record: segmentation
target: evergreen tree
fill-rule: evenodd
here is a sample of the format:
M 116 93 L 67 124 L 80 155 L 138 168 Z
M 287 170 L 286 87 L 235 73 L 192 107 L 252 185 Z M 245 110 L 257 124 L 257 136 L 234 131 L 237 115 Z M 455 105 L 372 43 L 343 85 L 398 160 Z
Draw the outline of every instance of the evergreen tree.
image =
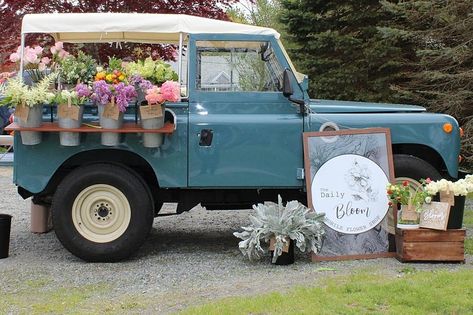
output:
M 463 153 L 469 162 L 473 163 L 473 37 L 473 16 L 472 12 L 473 0 L 458 0 L 454 1 L 432 0 L 430 1 L 407 1 L 396 3 L 382 1 L 383 8 L 392 15 L 396 17 L 392 26 L 382 30 L 386 36 L 394 37 L 403 37 L 416 47 L 414 58 L 410 58 L 410 70 L 403 73 L 404 80 L 399 82 L 394 88 L 398 94 L 428 108 L 432 111 L 450 114 L 459 120 L 460 124 L 464 124 L 466 137 L 463 141 Z
M 281 0 L 283 9 L 281 19 L 290 36 L 289 40 L 298 46 L 290 51 L 300 71 L 309 75 L 310 83 L 309 93 L 312 97 L 351 100 L 376 101 L 398 101 L 395 94 L 389 87 L 399 80 L 399 74 L 405 66 L 402 61 L 410 54 L 409 50 L 398 43 L 402 38 L 387 37 L 378 31 L 378 27 L 384 26 L 391 17 L 391 13 L 383 9 L 378 0 L 344 0 L 336 1 L 314 0 Z

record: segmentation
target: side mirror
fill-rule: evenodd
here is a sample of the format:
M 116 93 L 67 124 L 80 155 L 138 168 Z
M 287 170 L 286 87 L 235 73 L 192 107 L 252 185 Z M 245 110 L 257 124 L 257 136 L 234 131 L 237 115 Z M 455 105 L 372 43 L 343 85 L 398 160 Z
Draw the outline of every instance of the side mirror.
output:
M 283 73 L 283 87 L 282 85 L 283 94 L 285 97 L 289 97 L 294 94 L 290 78 L 290 71 L 289 69 L 285 69 Z

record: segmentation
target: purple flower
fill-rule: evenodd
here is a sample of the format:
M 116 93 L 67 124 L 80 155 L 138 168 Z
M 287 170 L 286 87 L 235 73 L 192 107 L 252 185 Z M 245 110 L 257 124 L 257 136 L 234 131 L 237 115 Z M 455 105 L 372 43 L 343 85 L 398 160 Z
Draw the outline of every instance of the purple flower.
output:
M 136 96 L 136 93 L 134 87 L 130 85 L 126 85 L 122 82 L 119 83 L 114 85 L 113 85 L 115 100 L 118 107 L 121 112 L 125 112 L 127 107 L 128 107 L 129 102 Z
M 88 98 L 91 94 L 92 93 L 89 87 L 85 84 L 80 83 L 76 85 L 75 90 L 79 98 Z
M 153 85 L 150 81 L 146 80 L 143 79 L 139 84 L 139 86 L 144 93 L 146 93 L 147 90 L 152 88 L 153 86 Z
M 94 91 L 91 97 L 92 99 L 101 105 L 105 105 L 110 102 L 113 95 L 109 84 L 108 84 L 103 80 L 98 80 L 100 81 L 95 81 L 93 84 L 93 91 Z
M 112 85 L 108 84 L 103 80 L 94 82 L 93 87 L 94 92 L 91 97 L 94 100 L 101 105 L 105 105 L 111 102 L 112 96 L 115 97 L 115 102 L 121 112 L 125 112 L 127 107 L 129 103 L 136 95 L 135 88 L 131 85 L 127 85 L 122 82 Z

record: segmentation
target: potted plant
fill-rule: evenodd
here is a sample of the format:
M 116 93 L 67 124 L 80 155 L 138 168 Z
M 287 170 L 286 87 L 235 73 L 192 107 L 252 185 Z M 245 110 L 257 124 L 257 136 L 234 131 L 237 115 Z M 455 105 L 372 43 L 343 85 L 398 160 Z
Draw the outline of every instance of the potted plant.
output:
M 140 108 L 140 121 L 143 129 L 161 129 L 164 125 L 164 110 L 165 112 L 164 104 L 166 101 L 175 102 L 179 100 L 180 92 L 179 83 L 172 81 L 167 81 L 162 84 L 161 88 L 154 86 L 146 91 L 146 95 L 145 98 L 147 102 L 142 102 Z M 144 147 L 152 148 L 159 147 L 163 142 L 163 135 L 155 133 L 143 133 L 143 143 Z
M 425 190 L 431 195 L 443 202 L 447 202 L 451 205 L 447 229 L 458 229 L 462 228 L 463 214 L 464 213 L 465 199 L 467 194 L 473 191 L 473 175 L 467 175 L 465 179 L 460 179 L 455 182 L 453 182 L 443 179 L 436 181 L 432 181 L 428 178 L 426 182 Z
M 55 94 L 50 92 L 49 87 L 56 77 L 54 73 L 44 77 L 35 85 L 31 87 L 26 85 L 18 78 L 11 79 L 9 80 L 4 92 L 4 98 L 1 102 L 2 105 L 8 105 L 15 108 L 14 116 L 16 121 L 20 127 L 36 128 L 42 125 L 43 104 L 48 104 L 54 100 Z M 41 132 L 33 131 L 20 131 L 21 137 L 23 145 L 35 145 L 41 143 Z
M 77 84 L 73 91 L 65 90 L 59 91 L 55 98 L 58 108 L 57 114 L 58 118 L 58 124 L 60 128 L 69 129 L 79 128 L 82 123 L 82 118 L 84 110 L 83 104 L 87 101 L 91 94 L 90 88 L 84 84 Z M 80 134 L 77 132 L 68 132 L 62 131 L 59 133 L 60 139 L 60 144 L 63 146 L 75 146 L 79 145 L 80 139 Z
M 403 181 L 402 183 L 394 184 L 387 184 L 387 193 L 389 200 L 389 205 L 392 206 L 395 204 L 400 205 L 400 209 L 398 206 L 397 226 L 398 228 L 407 229 L 414 229 L 419 227 L 420 213 L 422 210 L 422 206 L 425 202 L 429 203 L 431 202 L 431 198 L 424 188 L 424 185 L 420 185 L 414 189 L 410 186 L 408 181 Z
M 130 102 L 136 95 L 134 87 L 123 82 L 120 82 L 116 84 L 110 84 L 103 80 L 94 81 L 92 99 L 96 101 L 98 105 L 100 122 L 101 127 L 105 129 L 120 129 L 122 126 L 124 113 Z M 103 132 L 101 135 L 101 144 L 107 146 L 116 146 L 120 141 L 119 133 L 107 132 Z
M 272 259 L 272 263 L 277 264 L 290 264 L 294 262 L 294 243 L 302 252 L 311 251 L 318 253 L 322 247 L 323 237 L 325 232 L 323 222 L 324 214 L 317 213 L 297 201 L 290 201 L 284 207 L 281 196 L 278 196 L 278 204 L 271 202 L 267 202 L 263 204 L 254 205 L 255 214 L 250 216 L 251 225 L 247 227 L 242 227 L 243 232 L 238 232 L 232 233 L 237 237 L 243 239 L 239 243 L 239 248 L 243 255 L 252 260 L 260 258 L 264 251 L 261 245 L 261 241 L 269 242 L 273 244 Z

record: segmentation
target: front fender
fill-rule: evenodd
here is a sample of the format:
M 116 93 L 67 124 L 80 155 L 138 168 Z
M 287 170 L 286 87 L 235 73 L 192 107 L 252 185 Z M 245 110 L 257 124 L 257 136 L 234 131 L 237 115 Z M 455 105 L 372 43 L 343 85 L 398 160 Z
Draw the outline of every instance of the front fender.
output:
M 305 126 L 305 131 L 319 131 L 320 126 L 326 122 L 334 122 L 342 129 L 380 127 L 391 129 L 391 138 L 392 144 L 418 144 L 429 147 L 438 153 L 444 161 L 448 172 L 451 177 L 457 178 L 458 174 L 458 158 L 460 151 L 460 140 L 459 127 L 457 121 L 449 115 L 429 113 L 376 113 L 324 114 L 314 113 L 309 115 L 308 123 Z M 452 133 L 447 133 L 442 130 L 445 123 L 451 123 L 453 127 Z

